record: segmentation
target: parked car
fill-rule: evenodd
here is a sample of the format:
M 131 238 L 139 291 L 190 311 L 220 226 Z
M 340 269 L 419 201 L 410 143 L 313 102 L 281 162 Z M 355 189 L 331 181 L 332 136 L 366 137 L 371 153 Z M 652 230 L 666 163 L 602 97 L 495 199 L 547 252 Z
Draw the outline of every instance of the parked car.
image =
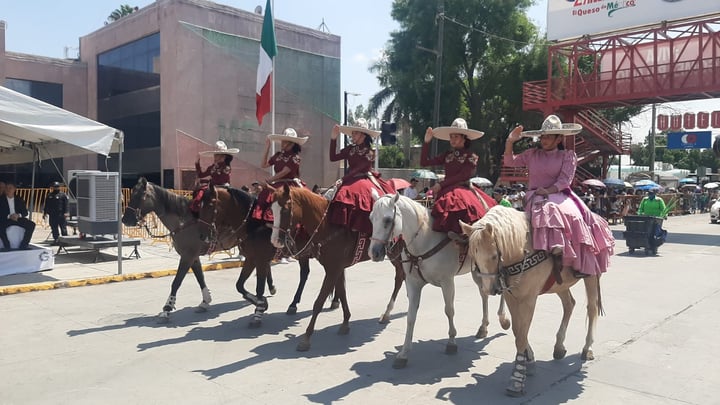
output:
M 711 208 L 710 209 L 710 219 L 711 223 L 715 224 L 716 223 L 720 220 L 720 199 L 713 201 Z

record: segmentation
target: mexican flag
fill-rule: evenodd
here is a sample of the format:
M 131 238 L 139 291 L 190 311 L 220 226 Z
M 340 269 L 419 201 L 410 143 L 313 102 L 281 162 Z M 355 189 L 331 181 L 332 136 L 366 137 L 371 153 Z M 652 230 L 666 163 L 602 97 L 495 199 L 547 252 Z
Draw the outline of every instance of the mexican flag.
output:
M 258 122 L 261 126 L 264 115 L 271 111 L 271 97 L 273 64 L 273 59 L 277 54 L 277 49 L 275 37 L 274 22 L 272 13 L 270 0 L 267 1 L 262 29 L 259 59 L 259 64 L 257 72 L 256 99 L 256 115 Z

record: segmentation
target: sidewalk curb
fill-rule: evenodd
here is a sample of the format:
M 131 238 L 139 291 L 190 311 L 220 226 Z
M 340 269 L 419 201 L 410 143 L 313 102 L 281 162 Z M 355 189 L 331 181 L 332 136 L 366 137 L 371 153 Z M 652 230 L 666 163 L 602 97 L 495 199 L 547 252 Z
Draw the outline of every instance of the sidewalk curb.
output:
M 109 276 L 51 282 L 47 282 L 0 287 L 0 296 L 39 291 L 104 284 L 116 282 L 146 279 L 147 278 L 156 278 L 174 275 L 178 272 L 175 268 L 168 270 L 162 270 L 139 273 L 133 273 Z M 243 261 L 233 261 L 231 262 L 215 263 L 202 266 L 204 271 L 213 271 L 231 268 L 242 267 Z

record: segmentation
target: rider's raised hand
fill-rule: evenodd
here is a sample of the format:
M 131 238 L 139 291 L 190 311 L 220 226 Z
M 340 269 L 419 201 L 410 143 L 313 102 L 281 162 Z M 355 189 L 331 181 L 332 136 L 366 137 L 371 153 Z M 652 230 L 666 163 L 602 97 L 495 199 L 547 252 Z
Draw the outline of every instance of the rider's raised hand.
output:
M 425 143 L 429 143 L 432 140 L 433 136 L 433 129 L 430 127 L 428 127 L 425 134 L 424 141 Z
M 335 141 L 338 137 L 340 133 L 340 126 L 336 124 L 337 125 L 334 125 L 331 135 L 331 139 Z
M 521 136 L 521 134 L 523 130 L 523 126 L 518 126 L 512 130 L 509 135 L 507 141 L 513 143 L 519 140 Z

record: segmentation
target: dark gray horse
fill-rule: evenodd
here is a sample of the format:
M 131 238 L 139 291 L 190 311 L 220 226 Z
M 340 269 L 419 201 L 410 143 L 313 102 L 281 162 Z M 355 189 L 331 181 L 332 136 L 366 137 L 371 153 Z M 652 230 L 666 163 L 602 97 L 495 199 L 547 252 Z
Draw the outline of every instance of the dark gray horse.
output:
M 173 247 L 180 256 L 177 272 L 171 286 L 171 292 L 159 316 L 160 321 L 168 321 L 170 312 L 175 309 L 176 295 L 189 269 L 192 269 L 202 291 L 202 300 L 196 310 L 201 313 L 207 310 L 211 301 L 211 293 L 206 285 L 200 260 L 200 256 L 208 253 L 210 249 L 206 236 L 211 232 L 209 225 L 197 220 L 189 210 L 190 201 L 186 198 L 171 192 L 159 186 L 149 182 L 145 178 L 141 178 L 132 190 L 131 197 L 123 216 L 122 223 L 128 226 L 137 226 L 149 212 L 154 212 L 168 230 L 173 242 Z

